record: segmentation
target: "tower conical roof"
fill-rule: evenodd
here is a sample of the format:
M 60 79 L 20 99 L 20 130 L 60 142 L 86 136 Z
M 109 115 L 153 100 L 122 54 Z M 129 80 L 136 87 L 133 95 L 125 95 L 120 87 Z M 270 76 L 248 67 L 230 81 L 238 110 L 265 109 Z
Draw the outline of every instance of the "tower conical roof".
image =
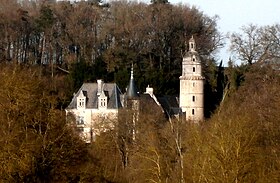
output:
M 139 97 L 138 90 L 135 83 L 133 76 L 133 66 L 131 69 L 131 75 L 129 83 L 127 89 L 127 98 L 130 99 L 135 99 Z

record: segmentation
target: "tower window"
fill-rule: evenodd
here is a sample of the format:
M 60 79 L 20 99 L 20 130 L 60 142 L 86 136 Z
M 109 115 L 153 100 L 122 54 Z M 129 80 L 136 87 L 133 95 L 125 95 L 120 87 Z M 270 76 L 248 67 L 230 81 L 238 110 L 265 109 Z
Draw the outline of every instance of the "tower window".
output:
M 195 99 L 195 96 L 192 96 L 192 100 L 194 103 Z
M 194 48 L 194 44 L 192 42 L 191 44 L 191 48 L 193 49 Z
M 195 62 L 195 58 L 193 58 L 193 62 Z
M 193 67 L 193 72 L 195 72 L 195 67 Z
M 192 109 L 192 115 L 196 114 L 195 113 L 194 109 Z

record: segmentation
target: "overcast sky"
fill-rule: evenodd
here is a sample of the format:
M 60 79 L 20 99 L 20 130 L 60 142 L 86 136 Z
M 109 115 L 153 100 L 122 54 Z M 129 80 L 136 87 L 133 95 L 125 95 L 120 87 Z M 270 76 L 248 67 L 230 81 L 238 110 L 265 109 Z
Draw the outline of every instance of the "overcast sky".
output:
M 188 4 L 192 6 L 195 6 L 206 15 L 211 16 L 217 15 L 221 18 L 218 21 L 218 28 L 221 32 L 225 34 L 229 32 L 238 32 L 242 25 L 247 25 L 250 23 L 260 25 L 271 25 L 276 23 L 280 23 L 280 0 L 169 0 L 170 3 L 175 4 L 179 3 Z M 219 55 L 222 60 L 227 61 L 230 55 L 224 48 Z

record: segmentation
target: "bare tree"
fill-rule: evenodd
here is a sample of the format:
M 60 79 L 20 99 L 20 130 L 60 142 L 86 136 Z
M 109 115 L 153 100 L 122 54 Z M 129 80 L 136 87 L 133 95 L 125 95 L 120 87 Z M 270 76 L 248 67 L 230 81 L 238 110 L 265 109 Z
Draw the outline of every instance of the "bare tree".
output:
M 280 37 L 279 33 L 280 29 L 278 24 L 270 26 L 258 26 L 250 24 L 250 25 L 241 27 L 241 33 L 233 33 L 230 38 L 231 42 L 230 48 L 232 52 L 236 54 L 237 58 L 246 63 L 250 65 L 257 62 L 262 63 L 268 62 L 272 63 L 274 60 L 279 58 L 279 43 Z

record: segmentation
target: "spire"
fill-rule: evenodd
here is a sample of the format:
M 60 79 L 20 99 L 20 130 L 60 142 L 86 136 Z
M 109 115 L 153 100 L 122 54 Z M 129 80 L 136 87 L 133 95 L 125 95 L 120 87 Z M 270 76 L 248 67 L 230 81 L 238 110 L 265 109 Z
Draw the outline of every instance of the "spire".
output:
M 131 69 L 131 74 L 129 83 L 127 89 L 127 98 L 130 99 L 134 99 L 139 97 L 139 96 L 135 82 L 133 76 L 133 63 Z
M 131 70 L 131 76 L 130 78 L 132 81 L 133 77 L 133 65 L 132 63 Z
M 196 45 L 193 35 L 192 35 L 191 39 L 189 41 L 189 51 L 192 52 L 196 52 Z

